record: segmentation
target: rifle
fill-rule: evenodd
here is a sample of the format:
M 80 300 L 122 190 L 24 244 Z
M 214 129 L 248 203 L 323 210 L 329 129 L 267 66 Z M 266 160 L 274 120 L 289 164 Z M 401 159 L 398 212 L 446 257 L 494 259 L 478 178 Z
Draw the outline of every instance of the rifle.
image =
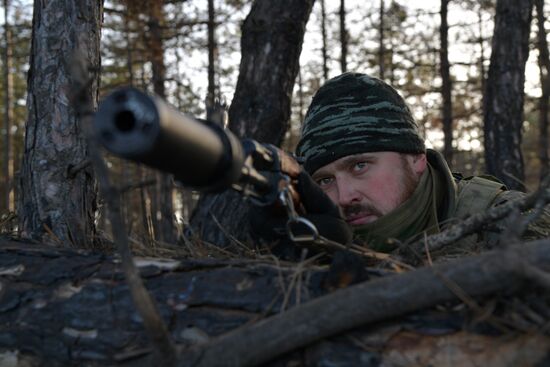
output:
M 158 97 L 148 95 L 132 87 L 125 87 L 115 91 L 106 97 L 100 104 L 94 119 L 94 128 L 96 136 L 102 145 L 113 154 L 173 175 L 175 179 L 184 185 L 203 192 L 219 192 L 231 188 L 241 193 L 256 205 L 267 206 L 282 204 L 288 213 L 287 231 L 291 239 L 296 242 L 312 241 L 320 237 L 314 224 L 299 215 L 297 211 L 301 211 L 299 195 L 293 185 L 300 172 L 300 166 L 293 156 L 270 144 L 263 144 L 251 139 L 239 140 L 235 135 L 218 124 L 181 113 Z

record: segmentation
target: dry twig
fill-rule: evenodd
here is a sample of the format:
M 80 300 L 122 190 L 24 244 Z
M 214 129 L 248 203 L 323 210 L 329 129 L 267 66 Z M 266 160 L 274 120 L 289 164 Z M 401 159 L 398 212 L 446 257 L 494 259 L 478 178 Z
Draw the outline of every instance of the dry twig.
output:
M 537 191 L 519 200 L 510 201 L 499 206 L 494 207 L 484 212 L 470 216 L 463 221 L 448 228 L 440 233 L 429 236 L 408 246 L 412 251 L 421 252 L 425 248 L 433 252 L 453 243 L 462 238 L 475 233 L 485 226 L 504 218 L 510 214 L 510 212 L 518 210 L 522 212 L 535 207 L 543 207 L 550 202 L 550 192 L 546 186 L 541 186 Z
M 70 62 L 72 66 L 73 96 L 74 96 L 73 105 L 78 114 L 81 128 L 84 130 L 85 136 L 88 140 L 89 158 L 92 163 L 104 198 L 110 209 L 109 215 L 113 231 L 113 236 L 119 253 L 121 257 L 123 270 L 129 286 L 134 303 L 142 319 L 155 348 L 155 358 L 160 365 L 171 366 L 175 364 L 175 350 L 165 324 L 160 316 L 153 300 L 144 286 L 138 271 L 135 266 L 129 246 L 126 232 L 120 209 L 120 199 L 117 191 L 110 183 L 108 169 L 98 149 L 98 143 L 95 139 L 92 130 L 93 103 L 89 91 L 89 87 L 94 79 L 89 76 L 88 64 L 81 54 L 76 53 Z

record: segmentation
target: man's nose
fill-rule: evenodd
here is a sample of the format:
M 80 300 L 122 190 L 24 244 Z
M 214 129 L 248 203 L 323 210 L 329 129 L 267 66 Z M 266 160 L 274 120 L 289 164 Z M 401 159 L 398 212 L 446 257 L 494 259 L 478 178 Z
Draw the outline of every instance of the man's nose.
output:
M 338 205 L 342 206 L 346 206 L 355 203 L 360 202 L 361 199 L 358 191 L 357 191 L 352 183 L 345 179 L 337 179 L 338 197 Z

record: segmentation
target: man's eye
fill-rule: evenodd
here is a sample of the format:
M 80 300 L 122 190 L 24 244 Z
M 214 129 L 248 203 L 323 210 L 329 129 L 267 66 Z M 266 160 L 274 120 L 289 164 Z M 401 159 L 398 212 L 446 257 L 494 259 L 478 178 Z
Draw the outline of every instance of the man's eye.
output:
M 364 170 L 367 166 L 368 165 L 367 162 L 358 162 L 353 166 L 353 170 L 356 172 Z
M 329 185 L 332 181 L 333 179 L 329 177 L 324 177 L 326 178 L 321 178 L 317 180 L 317 184 L 322 187 Z

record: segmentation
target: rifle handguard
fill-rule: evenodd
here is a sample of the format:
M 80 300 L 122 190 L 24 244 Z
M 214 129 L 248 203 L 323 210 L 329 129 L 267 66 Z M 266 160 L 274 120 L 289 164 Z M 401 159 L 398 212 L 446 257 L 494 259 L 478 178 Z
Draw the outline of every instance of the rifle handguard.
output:
M 180 183 L 201 191 L 221 191 L 229 188 L 233 188 L 263 205 L 270 205 L 277 201 L 279 192 L 287 187 L 297 208 L 299 208 L 299 195 L 291 183 L 297 179 L 300 172 L 300 165 L 291 155 L 272 145 L 265 145 L 252 140 L 240 141 L 234 134 L 217 124 L 195 118 L 180 112 L 166 103 L 161 98 L 150 96 L 133 87 L 125 87 L 117 90 L 106 97 L 100 104 L 94 120 L 94 126 L 97 138 L 107 150 L 120 157 L 132 160 L 173 175 Z M 264 170 L 270 174 L 263 175 Z

